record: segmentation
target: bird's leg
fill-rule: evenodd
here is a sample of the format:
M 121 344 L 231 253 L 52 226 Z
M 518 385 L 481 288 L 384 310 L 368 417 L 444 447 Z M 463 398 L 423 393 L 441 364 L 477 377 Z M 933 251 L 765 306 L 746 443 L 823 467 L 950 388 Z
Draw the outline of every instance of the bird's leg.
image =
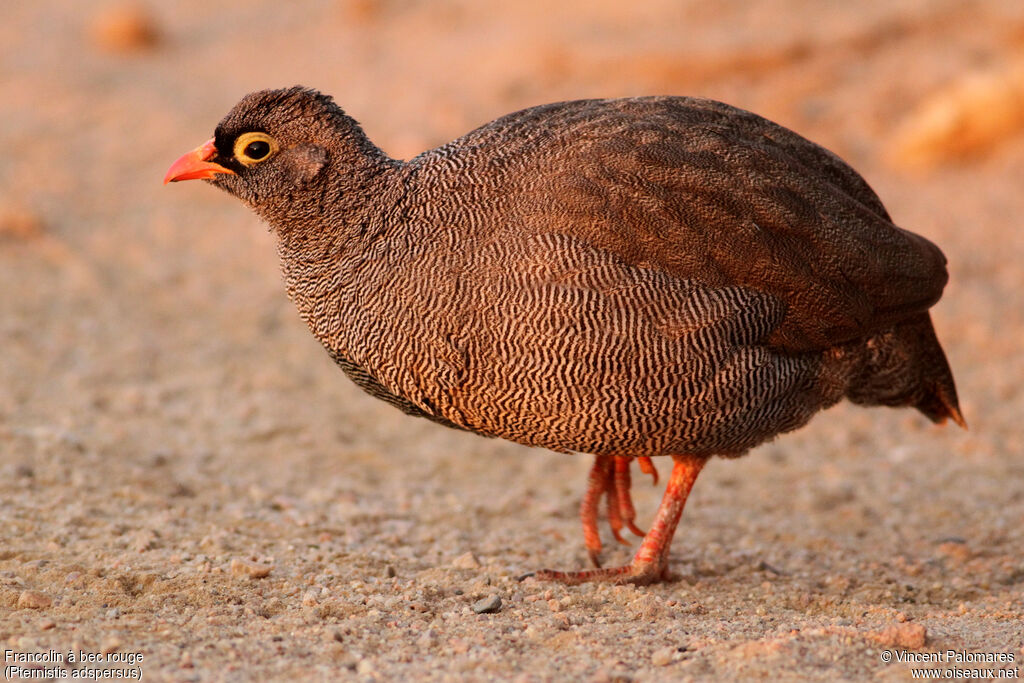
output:
M 635 525 L 635 509 L 632 502 L 630 493 L 631 483 L 631 476 L 630 472 L 631 458 L 625 457 L 615 457 L 614 494 L 617 499 L 617 504 L 619 515 L 631 532 L 642 538 L 646 534 Z M 629 543 L 616 534 L 616 538 L 623 543 Z M 609 508 L 611 508 L 611 493 L 609 499 Z
M 611 484 L 606 491 L 607 499 L 607 513 L 610 528 L 615 539 L 620 543 L 624 545 L 630 545 L 629 541 L 622 537 L 621 532 L 624 514 L 621 508 L 621 499 L 618 493 L 618 457 L 613 457 L 615 471 L 613 472 L 610 483 Z
M 633 567 L 649 567 L 654 570 L 653 575 L 654 580 L 658 580 L 667 569 L 670 545 L 689 494 L 707 459 L 698 457 L 683 455 L 685 456 L 673 456 L 673 469 L 655 519 L 633 561 Z
M 592 581 L 604 581 L 645 585 L 663 580 L 667 569 L 669 548 L 688 496 L 699 473 L 706 462 L 706 458 L 691 456 L 673 456 L 673 469 L 655 519 L 630 565 L 611 568 L 567 572 L 544 570 L 536 573 L 537 579 L 557 581 L 568 584 L 576 584 Z M 594 486 L 592 477 L 589 492 Z
M 612 456 L 596 456 L 588 478 L 588 486 L 581 503 L 580 513 L 583 529 L 584 540 L 590 559 L 595 567 L 600 567 L 599 555 L 602 545 L 598 528 L 597 518 L 601 497 L 611 488 L 612 474 Z

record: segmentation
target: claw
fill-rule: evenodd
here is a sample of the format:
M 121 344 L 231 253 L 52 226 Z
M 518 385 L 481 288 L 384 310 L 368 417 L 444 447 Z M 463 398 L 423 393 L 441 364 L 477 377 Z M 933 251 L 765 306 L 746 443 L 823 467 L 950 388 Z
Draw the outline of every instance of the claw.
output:
M 645 474 L 653 476 L 653 485 L 657 486 L 659 479 L 658 472 L 650 457 L 642 456 L 636 458 L 641 471 Z
M 635 524 L 633 520 L 627 520 L 626 522 L 627 526 L 632 533 L 637 536 L 643 538 L 646 534 L 646 532 Z

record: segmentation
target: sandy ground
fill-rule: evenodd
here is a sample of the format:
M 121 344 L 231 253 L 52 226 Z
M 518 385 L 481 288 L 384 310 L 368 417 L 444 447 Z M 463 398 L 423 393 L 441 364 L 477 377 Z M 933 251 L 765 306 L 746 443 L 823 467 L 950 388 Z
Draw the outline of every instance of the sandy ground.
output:
M 902 680 L 912 675 L 902 653 L 1010 653 L 1018 675 L 1024 659 L 1024 354 L 1024 77 L 1024 6 L 1015 1 L 818 2 L 520 2 L 357 0 L 350 2 L 148 3 L 141 16 L 97 4 L 7 0 L 0 28 L 0 625 L 6 667 L 25 653 L 95 653 L 106 663 L 55 665 L 53 678 L 100 668 L 155 680 L 683 680 L 687 679 Z M 937 241 L 949 257 L 952 280 L 933 316 L 956 374 L 970 431 L 934 427 L 912 412 L 837 406 L 801 430 L 736 461 L 712 461 L 696 487 L 673 548 L 676 581 L 648 588 L 546 585 L 520 576 L 541 566 L 585 566 L 576 511 L 590 461 L 453 432 L 402 414 L 362 394 L 337 371 L 292 311 L 280 284 L 272 237 L 240 203 L 199 183 L 161 187 L 168 163 L 209 136 L 217 120 L 248 90 L 298 83 L 329 91 L 392 155 L 406 158 L 510 110 L 557 99 L 661 93 L 708 95 L 762 113 L 836 150 L 867 176 L 899 223 Z M 661 492 L 638 478 L 634 488 L 644 524 Z M 499 596 L 500 611 L 477 615 L 472 605 Z M 609 561 L 628 560 L 626 548 L 605 552 Z

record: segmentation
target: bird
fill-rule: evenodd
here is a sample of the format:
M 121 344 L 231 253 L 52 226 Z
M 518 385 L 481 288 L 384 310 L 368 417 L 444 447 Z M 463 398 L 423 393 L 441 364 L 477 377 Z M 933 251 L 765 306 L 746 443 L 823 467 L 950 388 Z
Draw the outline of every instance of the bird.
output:
M 513 112 L 407 161 L 389 158 L 329 96 L 304 86 L 246 94 L 217 125 L 212 139 L 174 161 L 163 182 L 203 179 L 246 203 L 274 231 L 287 292 L 307 326 L 341 369 L 359 388 L 405 412 L 452 428 L 562 453 L 590 454 L 594 459 L 579 512 L 592 569 L 536 571 L 535 578 L 571 584 L 593 581 L 646 585 L 669 579 L 669 548 L 689 493 L 706 462 L 713 456 L 732 458 L 807 423 L 813 415 L 845 399 L 866 406 L 912 407 L 939 425 L 950 419 L 965 428 L 953 376 L 929 314 L 948 281 L 946 257 L 932 241 L 897 226 L 868 182 L 837 155 L 776 123 L 725 103 L 695 97 L 662 96 L 564 101 Z M 670 456 L 673 465 L 660 506 L 647 532 L 638 527 L 630 492 L 632 463 L 657 481 L 656 456 Z M 614 539 L 627 544 L 622 529 L 643 538 L 630 564 L 601 568 L 601 502 Z

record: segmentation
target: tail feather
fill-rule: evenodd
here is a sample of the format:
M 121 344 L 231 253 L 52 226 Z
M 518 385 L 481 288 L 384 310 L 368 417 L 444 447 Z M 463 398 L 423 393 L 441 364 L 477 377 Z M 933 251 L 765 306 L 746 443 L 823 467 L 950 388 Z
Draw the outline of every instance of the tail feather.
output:
M 951 419 L 962 428 L 966 430 L 968 426 L 960 410 L 955 392 L 951 396 L 942 386 L 932 385 L 926 389 L 926 396 L 914 406 L 936 424 L 944 424 L 947 419 Z

